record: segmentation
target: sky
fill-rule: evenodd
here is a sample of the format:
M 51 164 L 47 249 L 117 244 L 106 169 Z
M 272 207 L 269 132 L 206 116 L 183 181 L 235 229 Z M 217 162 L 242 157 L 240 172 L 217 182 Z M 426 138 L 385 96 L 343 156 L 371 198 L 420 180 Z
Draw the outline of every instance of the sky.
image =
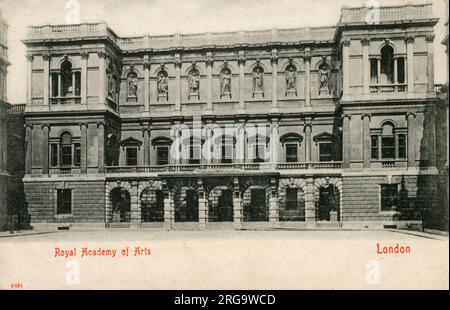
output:
M 133 36 L 181 33 L 193 33 L 288 28 L 323 26 L 333 26 L 338 22 L 340 15 L 340 8 L 345 5 L 351 7 L 365 6 L 375 0 L 131 0 L 78 0 L 80 7 L 80 23 L 105 21 L 113 31 L 120 36 Z M 9 23 L 8 34 L 9 60 L 12 64 L 8 69 L 8 102 L 13 103 L 25 103 L 26 95 L 26 49 L 21 41 L 26 37 L 27 27 L 33 25 L 56 24 L 66 24 L 66 4 L 67 0 L 0 0 L 0 8 L 3 17 Z M 445 48 L 441 43 L 445 34 L 445 24 L 448 19 L 445 0 L 427 1 L 433 3 L 434 15 L 440 19 L 436 27 L 435 52 L 435 83 L 445 83 L 447 74 Z M 414 1 L 410 0 L 379 0 L 380 6 L 410 3 L 424 3 L 428 0 Z

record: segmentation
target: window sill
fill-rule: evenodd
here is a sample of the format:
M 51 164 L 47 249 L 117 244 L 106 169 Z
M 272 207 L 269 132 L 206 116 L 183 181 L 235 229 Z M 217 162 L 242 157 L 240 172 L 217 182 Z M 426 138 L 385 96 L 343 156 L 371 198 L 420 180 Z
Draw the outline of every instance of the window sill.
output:
M 70 214 L 55 214 L 55 219 L 65 219 L 72 218 L 75 216 L 72 213 Z

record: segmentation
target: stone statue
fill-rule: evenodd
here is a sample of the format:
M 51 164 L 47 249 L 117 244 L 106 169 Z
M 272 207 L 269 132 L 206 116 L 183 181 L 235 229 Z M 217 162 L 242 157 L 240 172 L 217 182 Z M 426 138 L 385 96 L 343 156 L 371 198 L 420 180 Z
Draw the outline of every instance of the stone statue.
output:
M 160 71 L 157 77 L 157 89 L 158 95 L 166 95 L 167 97 L 168 91 L 168 80 L 167 73 L 163 70 L 161 71 Z
M 194 69 L 190 71 L 189 75 L 189 79 L 188 79 L 190 94 L 198 94 L 199 90 L 199 87 L 200 79 L 198 70 Z
M 261 67 L 257 66 L 253 71 L 253 89 L 254 93 L 262 93 L 263 91 L 263 71 Z
M 329 75 L 330 69 L 329 71 L 329 66 L 327 63 L 323 63 L 319 68 L 320 80 L 320 89 L 323 90 L 328 90 L 329 88 Z
M 222 70 L 221 75 L 221 96 L 230 94 L 231 90 L 231 73 L 230 69 L 226 68 Z
M 111 73 L 109 73 L 108 76 L 108 95 L 110 98 L 114 98 L 116 93 L 116 83 L 114 75 Z
M 136 97 L 137 95 L 137 91 L 138 87 L 137 78 L 135 75 L 130 75 L 129 78 L 128 87 L 129 85 L 128 92 L 129 97 Z
M 286 88 L 287 92 L 292 91 L 296 92 L 296 68 L 293 66 L 289 66 L 287 69 L 285 76 L 286 80 Z

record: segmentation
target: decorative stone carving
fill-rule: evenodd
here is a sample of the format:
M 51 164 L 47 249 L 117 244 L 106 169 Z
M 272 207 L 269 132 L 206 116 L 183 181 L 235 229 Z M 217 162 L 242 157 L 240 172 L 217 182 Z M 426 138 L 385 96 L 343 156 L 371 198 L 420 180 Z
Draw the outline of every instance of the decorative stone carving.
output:
M 327 62 L 323 62 L 319 67 L 319 95 L 329 95 L 330 91 L 329 90 L 330 67 Z
M 258 65 L 253 69 L 252 77 L 253 79 L 253 97 L 258 96 L 264 97 L 264 72 L 262 67 Z
M 361 38 L 361 45 L 364 46 L 370 46 L 370 39 L 366 37 L 365 38 Z
M 222 96 L 229 96 L 227 97 L 231 98 L 231 71 L 228 67 L 224 67 L 221 71 L 220 78 L 220 98 L 224 97 Z
M 194 68 L 190 70 L 188 78 L 189 90 L 189 99 L 200 99 L 199 91 L 200 87 L 200 74 L 198 70 L 194 66 Z
M 409 36 L 405 37 L 405 42 L 406 44 L 410 44 L 414 43 L 415 39 L 414 36 Z
M 429 43 L 433 43 L 434 39 L 435 39 L 435 35 L 427 35 L 425 38 L 426 42 Z
M 127 78 L 128 86 L 128 97 L 137 97 L 138 83 L 138 79 L 137 74 L 133 71 L 128 74 L 128 80 Z
M 112 98 L 113 99 L 115 98 L 116 90 L 116 81 L 113 73 L 111 72 L 109 73 L 108 74 L 108 97 Z
M 163 69 L 161 69 L 157 76 L 157 87 L 158 101 L 163 100 L 167 100 L 168 96 L 168 73 Z
M 295 66 L 291 63 L 286 68 L 285 76 L 286 84 L 286 96 L 297 96 L 296 80 L 297 70 Z

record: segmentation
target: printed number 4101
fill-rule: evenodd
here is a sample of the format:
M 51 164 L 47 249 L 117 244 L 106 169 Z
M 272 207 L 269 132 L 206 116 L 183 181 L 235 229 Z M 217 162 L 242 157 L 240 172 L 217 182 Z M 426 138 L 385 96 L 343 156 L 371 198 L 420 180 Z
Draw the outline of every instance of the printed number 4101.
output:
M 11 283 L 10 287 L 13 289 L 22 289 L 23 287 L 23 283 L 17 282 L 13 283 Z

